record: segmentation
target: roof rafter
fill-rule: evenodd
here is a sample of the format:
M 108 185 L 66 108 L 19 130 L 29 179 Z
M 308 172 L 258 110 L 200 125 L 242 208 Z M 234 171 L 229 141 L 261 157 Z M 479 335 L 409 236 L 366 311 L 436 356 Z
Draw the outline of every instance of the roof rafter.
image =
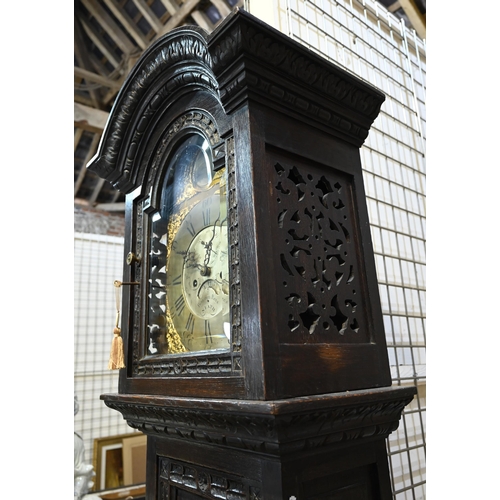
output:
M 82 203 L 95 209 L 124 212 L 124 194 L 96 177 L 85 167 L 96 151 L 113 103 L 125 79 L 143 52 L 158 39 L 170 31 L 189 22 L 197 24 L 209 32 L 234 9 L 234 0 L 75 0 L 74 124 L 75 138 L 74 193 L 75 203 Z M 241 6 L 244 0 L 238 0 L 237 5 Z M 216 16 L 215 8 L 221 14 Z
M 201 0 L 187 0 L 167 22 L 163 27 L 156 35 L 154 39 L 155 40 L 159 39 L 162 36 L 181 24 L 191 13 L 199 4 Z
M 87 9 L 95 18 L 103 29 L 116 44 L 120 48 L 123 53 L 128 54 L 132 53 L 137 49 L 134 45 L 114 20 L 96 0 L 81 0 L 83 4 Z
M 115 0 L 104 0 L 105 3 L 112 12 L 123 25 L 127 30 L 130 35 L 131 35 L 142 50 L 145 50 L 149 44 L 147 38 L 137 26 L 135 22 L 129 17 L 125 10 L 118 5 Z
M 135 5 L 150 25 L 154 31 L 159 32 L 163 26 L 162 24 L 151 9 L 144 0 L 132 0 Z
M 109 78 L 100 75 L 76 66 L 74 68 L 74 73 L 76 77 L 83 78 L 88 81 L 97 83 L 109 88 L 118 89 L 121 87 L 122 83 L 121 81 L 113 80 Z
M 87 130 L 96 133 L 102 133 L 105 127 L 109 114 L 110 113 L 80 104 L 76 103 L 74 105 L 74 122 L 75 126 L 82 130 Z
M 79 64 L 81 64 L 83 68 L 88 69 L 92 68 L 92 63 L 87 51 L 85 50 L 86 46 L 83 36 L 83 32 L 81 24 L 79 19 L 75 17 L 74 30 L 74 36 L 75 56 Z M 100 95 L 98 91 L 93 89 L 89 89 L 90 99 L 95 108 L 101 108 L 100 101 Z

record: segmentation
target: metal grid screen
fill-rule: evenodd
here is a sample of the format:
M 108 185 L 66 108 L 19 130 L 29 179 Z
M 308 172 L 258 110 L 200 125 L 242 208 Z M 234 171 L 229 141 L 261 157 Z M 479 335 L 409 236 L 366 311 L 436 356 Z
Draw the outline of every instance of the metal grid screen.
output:
M 79 410 L 74 419 L 74 429 L 84 440 L 86 462 L 92 464 L 94 439 L 133 432 L 120 413 L 106 407 L 100 399 L 101 394 L 118 392 L 118 371 L 107 370 L 110 349 L 116 317 L 116 304 L 113 281 L 121 278 L 123 262 L 123 237 L 94 234 L 76 233 L 74 239 L 74 392 L 79 404 Z
M 426 406 L 425 315 L 425 158 L 426 117 L 425 108 L 426 49 L 424 41 L 378 3 L 370 0 L 274 0 L 275 25 L 284 33 L 382 90 L 386 95 L 386 99 L 361 151 L 368 206 L 393 383 L 397 385 L 416 385 L 419 394 L 405 410 L 398 430 L 391 434 L 387 444 L 394 496 L 396 500 L 416 500 L 425 498 L 425 410 Z

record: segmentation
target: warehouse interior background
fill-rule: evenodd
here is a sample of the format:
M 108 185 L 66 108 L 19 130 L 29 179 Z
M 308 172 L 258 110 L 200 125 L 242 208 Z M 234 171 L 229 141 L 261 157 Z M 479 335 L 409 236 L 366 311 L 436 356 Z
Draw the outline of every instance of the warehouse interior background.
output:
M 427 443 L 422 393 L 389 444 L 396 498 L 425 498 L 426 482 L 430 498 L 439 498 L 442 491 L 448 499 L 474 491 L 476 497 L 488 498 L 495 475 L 489 460 L 470 460 L 474 453 L 482 453 L 460 431 L 476 424 L 489 429 L 494 417 L 463 401 L 470 389 L 482 397 L 495 366 L 498 338 L 481 329 L 482 348 L 475 352 L 478 335 L 471 335 L 462 311 L 477 307 L 465 302 L 465 282 L 471 282 L 482 311 L 495 310 L 494 294 L 488 292 L 499 271 L 494 265 L 486 272 L 474 271 L 472 281 L 468 281 L 470 261 L 464 251 L 473 227 L 482 239 L 475 259 L 496 261 L 494 172 L 496 132 L 489 119 L 499 108 L 490 90 L 496 80 L 491 52 L 498 47 L 492 17 L 469 11 L 450 12 L 433 4 L 424 43 L 407 13 L 373 1 L 289 1 L 276 2 L 275 26 L 378 86 L 389 95 L 393 107 L 384 114 L 386 123 L 373 127 L 362 154 L 378 266 L 388 330 L 392 338 L 393 357 L 406 362 L 393 364 L 395 383 L 423 383 L 432 399 L 431 455 L 420 460 L 420 453 Z M 8 151 L 7 186 L 19 186 L 22 196 L 12 190 L 7 202 L 23 206 L 20 221 L 7 218 L 6 231 L 20 241 L 27 232 L 42 251 L 36 266 L 46 272 L 21 281 L 17 270 L 7 270 L 12 306 L 4 331 L 17 332 L 22 320 L 35 324 L 29 344 L 14 349 L 29 352 L 22 360 L 15 354 L 6 363 L 7 372 L 18 374 L 20 365 L 31 366 L 25 392 L 20 384 L 10 384 L 5 393 L 10 412 L 16 414 L 15 428 L 26 444 L 19 446 L 20 437 L 12 436 L 12 463 L 24 461 L 28 443 L 47 453 L 57 449 L 57 457 L 34 473 L 34 489 L 52 492 L 71 488 L 71 427 L 80 432 L 86 415 L 96 398 L 80 396 L 79 420 L 71 416 L 71 400 L 78 387 L 79 370 L 85 371 L 87 362 L 106 364 L 110 339 L 103 331 L 98 342 L 85 346 L 85 361 L 77 355 L 83 336 L 70 333 L 83 323 L 74 312 L 78 271 L 86 266 L 108 273 L 103 279 L 113 281 L 121 270 L 120 221 L 121 196 L 81 168 L 88 161 L 120 83 L 143 48 L 164 29 L 181 6 L 198 2 L 154 1 L 80 1 L 58 15 L 68 26 L 62 35 L 46 29 L 37 37 L 44 10 L 33 6 L 31 37 L 8 54 L 4 67 L 17 69 L 16 78 L 5 78 L 2 84 L 3 95 L 18 95 L 35 104 L 6 103 L 9 126 L 4 139 Z M 401 19 L 407 28 L 405 46 L 414 57 L 409 87 L 392 70 L 391 57 L 368 20 L 380 28 L 384 19 L 394 19 L 391 36 L 401 35 Z M 131 31 L 137 30 L 128 45 L 99 33 L 92 8 L 107 5 L 105 12 L 111 17 L 111 6 L 132 4 L 138 9 L 128 15 Z M 206 9 L 193 9 L 184 19 L 211 30 L 219 22 L 212 6 L 219 12 L 234 2 L 199 2 Z M 425 318 L 425 303 L 429 317 L 432 386 L 426 387 L 425 332 L 415 325 Z M 71 198 L 69 172 L 69 122 L 74 116 L 74 192 Z M 78 56 L 77 36 L 89 37 L 93 34 L 92 48 L 102 44 L 100 59 L 91 52 Z M 131 432 L 116 416 L 105 415 L 104 432 Z M 91 383 L 97 392 L 115 392 L 118 384 L 111 374 L 106 382 Z M 94 245 L 106 249 L 101 261 L 85 262 L 85 252 Z M 21 261 L 40 255 L 31 245 L 21 245 L 15 253 Z M 421 163 L 424 153 L 429 170 L 429 186 L 421 192 L 416 173 L 427 175 Z M 383 67 L 373 60 L 373 45 L 386 73 L 371 81 L 369 70 Z M 18 300 L 28 281 L 33 289 L 27 295 L 38 299 L 30 305 Z M 403 125 L 413 144 L 407 152 L 408 136 L 392 137 L 396 122 Z M 28 116 L 44 125 L 38 135 L 28 133 Z M 427 210 L 432 214 L 432 238 L 422 230 Z M 419 441 L 409 444 L 407 429 L 412 425 L 420 431 Z M 427 298 L 421 282 L 424 264 L 429 269 Z M 114 318 L 112 293 L 104 300 Z M 433 89 L 427 90 L 423 73 L 429 73 Z M 366 26 L 374 39 L 368 41 L 361 36 Z M 95 108 L 92 124 L 83 113 Z M 400 178 L 390 162 L 404 167 Z M 100 320 L 104 330 L 109 323 L 105 312 Z M 333 42 L 318 49 L 315 40 Z M 476 178 L 481 193 L 469 188 Z M 328 22 L 337 36 L 328 39 Z M 91 462 L 91 444 L 86 443 L 87 457 Z M 73 104 L 68 90 L 73 76 Z M 468 474 L 456 474 L 466 463 Z M 32 221 L 35 210 L 40 212 L 37 224 Z M 156 4 L 163 5 L 164 11 L 154 12 Z M 416 455 L 419 468 L 410 468 Z M 19 403 L 23 395 L 29 400 L 25 406 Z M 403 219 L 409 227 L 407 235 L 403 229 Z M 397 89 L 384 88 L 388 81 Z M 119 259 L 118 268 L 108 264 Z M 426 143 L 428 129 L 433 140 Z M 47 273 L 53 261 L 57 268 Z M 336 12 L 324 7 L 334 4 Z M 431 251 L 424 245 L 429 237 Z M 431 50 L 425 54 L 429 38 Z M 91 130 L 81 126 L 86 121 Z
M 120 486 L 126 482 L 107 480 L 100 466 L 101 449 L 111 440 L 122 439 L 123 455 L 129 438 L 136 440 L 120 414 L 105 408 L 98 395 L 117 391 L 117 373 L 106 371 L 110 337 L 105 334 L 115 315 L 114 298 L 110 285 L 121 276 L 123 257 L 123 231 L 124 195 L 85 168 L 95 153 L 112 103 L 133 64 L 148 45 L 173 27 L 185 24 L 197 24 L 210 33 L 235 7 L 244 8 L 307 47 L 383 90 L 387 98 L 361 151 L 370 220 L 393 384 L 417 387 L 418 395 L 405 410 L 398 430 L 391 434 L 387 443 L 394 500 L 425 499 L 426 399 L 426 355 L 425 196 L 426 88 L 425 1 L 323 0 L 280 0 L 264 2 L 237 0 L 101 0 L 81 0 L 75 3 L 75 90 L 74 94 L 75 152 L 74 192 L 75 204 L 74 290 L 75 294 L 75 395 L 79 398 L 80 411 L 75 417 L 75 430 L 81 437 L 96 469 L 96 490 Z

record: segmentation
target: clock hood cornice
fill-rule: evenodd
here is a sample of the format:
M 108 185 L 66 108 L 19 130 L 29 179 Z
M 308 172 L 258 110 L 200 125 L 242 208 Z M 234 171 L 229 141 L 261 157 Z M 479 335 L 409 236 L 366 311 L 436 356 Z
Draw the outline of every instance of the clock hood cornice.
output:
M 221 103 L 228 114 L 249 100 L 263 103 L 291 116 L 307 120 L 310 124 L 360 147 L 366 138 L 370 127 L 377 116 L 385 97 L 383 93 L 337 66 L 325 60 L 279 32 L 266 26 L 256 18 L 242 10 L 236 9 L 210 36 L 198 26 L 187 26 L 172 31 L 157 41 L 145 52 L 129 75 L 118 95 L 110 114 L 95 157 L 88 163 L 88 168 L 111 183 L 122 192 L 128 193 L 137 187 L 141 180 L 138 166 L 146 145 L 144 138 L 167 108 L 184 93 L 198 89 L 209 90 Z
M 129 193 L 141 182 L 139 168 L 146 144 L 145 138 L 168 107 L 184 93 L 198 88 L 204 89 L 218 96 L 218 86 L 211 69 L 211 57 L 208 51 L 205 31 L 195 26 L 175 29 L 154 43 L 141 57 L 129 75 L 118 95 L 110 114 L 96 154 L 88 165 L 89 169 L 111 183 L 122 192 Z
M 307 120 L 313 125 L 360 147 L 366 138 L 371 125 L 379 113 L 386 96 L 382 92 L 336 65 L 326 60 L 280 32 L 266 25 L 258 19 L 242 10 L 235 10 L 210 37 L 209 48 L 213 63 L 212 67 L 219 85 L 221 100 L 228 114 L 248 100 L 257 101 L 292 116 Z

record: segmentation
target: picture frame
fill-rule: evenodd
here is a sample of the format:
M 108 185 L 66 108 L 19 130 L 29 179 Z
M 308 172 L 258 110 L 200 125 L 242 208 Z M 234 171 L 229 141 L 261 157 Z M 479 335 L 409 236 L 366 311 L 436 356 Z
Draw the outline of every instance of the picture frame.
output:
M 136 484 L 144 483 L 146 475 L 146 448 L 147 436 L 141 433 L 135 432 L 134 433 L 117 435 L 101 438 L 94 439 L 93 456 L 93 463 L 95 474 L 93 491 L 98 491 L 129 486 Z

